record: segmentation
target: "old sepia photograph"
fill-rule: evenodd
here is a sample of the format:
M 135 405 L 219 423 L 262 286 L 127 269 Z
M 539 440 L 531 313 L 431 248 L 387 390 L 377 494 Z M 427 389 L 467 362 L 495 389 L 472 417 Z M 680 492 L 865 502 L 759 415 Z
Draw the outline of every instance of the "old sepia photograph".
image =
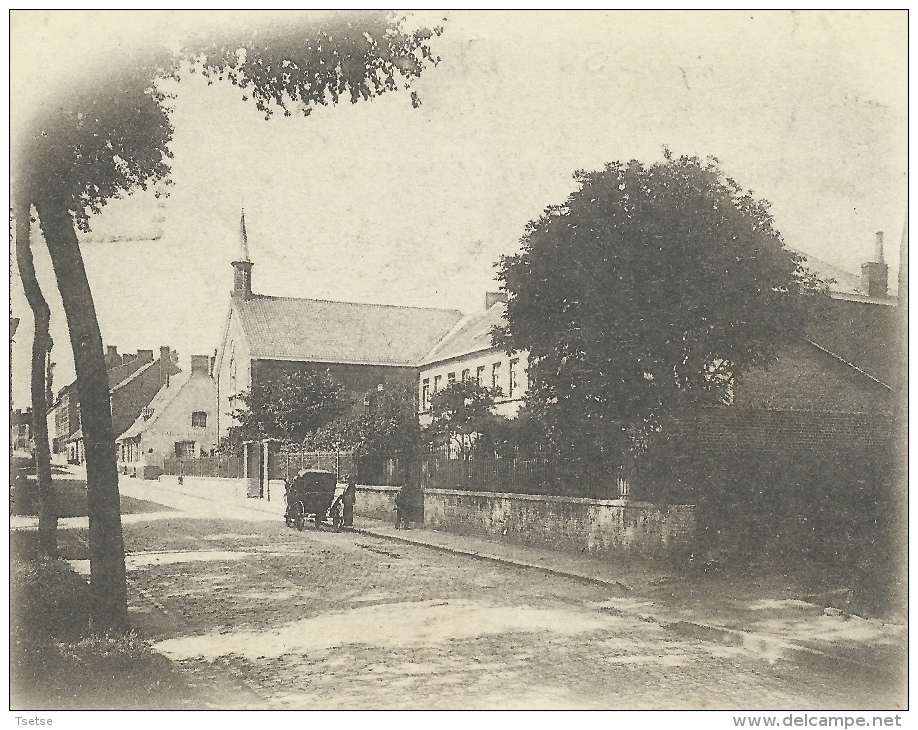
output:
M 118 710 L 105 721 L 200 724 L 216 710 L 566 710 L 633 711 L 594 719 L 623 726 L 771 726 L 896 727 L 905 724 L 908 702 L 908 10 L 517 10 L 497 11 L 13 10 L 9 12 L 10 208 L 9 723 L 85 726 L 85 710 Z

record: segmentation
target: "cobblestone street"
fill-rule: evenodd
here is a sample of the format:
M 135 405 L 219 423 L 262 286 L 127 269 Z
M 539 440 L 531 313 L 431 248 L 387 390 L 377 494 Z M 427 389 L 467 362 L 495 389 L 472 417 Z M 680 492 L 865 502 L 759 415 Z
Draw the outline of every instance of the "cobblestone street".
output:
M 171 508 L 125 522 L 131 618 L 157 650 L 179 664 L 193 684 L 210 688 L 213 706 L 229 708 L 495 708 L 818 709 L 892 707 L 889 688 L 873 685 L 846 671 L 773 657 L 767 650 L 681 636 L 652 621 L 620 615 L 610 609 L 622 595 L 608 587 L 392 542 L 356 533 L 289 529 L 263 510 L 170 489 L 165 483 L 129 481 L 124 492 Z M 85 570 L 82 530 L 70 528 L 62 532 L 64 555 Z

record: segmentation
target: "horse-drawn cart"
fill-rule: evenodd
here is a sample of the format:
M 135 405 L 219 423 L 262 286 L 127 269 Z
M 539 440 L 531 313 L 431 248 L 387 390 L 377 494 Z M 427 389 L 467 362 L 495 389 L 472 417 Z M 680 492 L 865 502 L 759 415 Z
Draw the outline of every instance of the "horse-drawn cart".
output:
M 300 531 L 304 530 L 307 520 L 312 520 L 318 529 L 323 524 L 330 524 L 337 533 L 344 524 L 343 507 L 343 497 L 346 484 L 337 484 L 336 474 L 327 471 L 303 469 L 286 486 L 286 501 L 285 522 L 288 527 L 295 527 Z

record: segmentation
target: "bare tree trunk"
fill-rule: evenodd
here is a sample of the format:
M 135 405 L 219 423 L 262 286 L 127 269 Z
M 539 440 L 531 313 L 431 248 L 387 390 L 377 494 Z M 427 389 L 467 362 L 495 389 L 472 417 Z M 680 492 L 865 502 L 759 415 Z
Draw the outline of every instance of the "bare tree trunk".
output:
M 53 557 L 57 555 L 57 516 L 55 491 L 52 480 L 47 419 L 48 404 L 46 398 L 46 358 L 51 346 L 51 340 L 49 332 L 50 309 L 44 297 L 35 273 L 30 236 L 31 207 L 27 201 L 27 196 L 17 195 L 14 212 L 16 223 L 16 257 L 25 295 L 33 314 L 34 328 L 31 361 L 32 434 L 35 446 L 35 457 L 38 498 L 39 528 L 39 551 L 46 556 Z
M 96 631 L 122 631 L 127 629 L 126 579 L 115 442 L 112 423 L 110 397 L 101 336 L 93 300 L 73 223 L 66 205 L 58 200 L 37 196 L 35 203 L 49 251 L 67 319 L 73 352 L 79 393 L 87 477 L 91 587 L 93 594 L 93 624 Z

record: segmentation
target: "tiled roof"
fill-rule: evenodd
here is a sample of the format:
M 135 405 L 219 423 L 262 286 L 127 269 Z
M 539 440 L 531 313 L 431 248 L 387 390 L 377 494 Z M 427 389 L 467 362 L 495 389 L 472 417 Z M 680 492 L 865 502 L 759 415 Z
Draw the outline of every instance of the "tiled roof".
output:
M 825 281 L 834 280 L 828 286 L 830 292 L 842 294 L 861 294 L 861 279 L 860 275 L 849 271 L 811 255 L 795 251 L 799 255 L 805 257 L 804 266 L 814 273 L 820 280 Z
M 153 360 L 143 360 L 137 357 L 128 361 L 107 371 L 110 391 L 121 383 L 128 379 L 139 370 L 153 362 Z
M 253 358 L 335 363 L 375 364 L 413 366 L 462 318 L 461 312 L 454 310 L 391 306 L 256 295 L 251 299 L 234 298 L 233 302 L 247 337 Z
M 807 330 L 807 337 L 821 347 L 855 366 L 887 385 L 893 385 L 900 365 L 899 348 L 905 333 L 901 331 L 901 320 L 898 308 L 877 303 L 833 299 L 828 304 L 825 317 L 812 323 Z
M 434 347 L 423 359 L 423 363 L 431 363 L 476 352 L 487 350 L 493 347 L 491 335 L 491 329 L 495 326 L 504 323 L 503 316 L 507 305 L 502 302 L 497 302 L 486 310 L 468 316 L 456 325 L 452 332 Z
M 165 408 L 177 395 L 191 377 L 191 373 L 181 373 L 171 378 L 168 386 L 163 385 L 150 402 L 148 406 L 152 411 L 152 416 L 148 419 L 144 419 L 142 413 L 126 431 L 115 439 L 119 440 L 129 438 L 139 435 L 156 422 Z

